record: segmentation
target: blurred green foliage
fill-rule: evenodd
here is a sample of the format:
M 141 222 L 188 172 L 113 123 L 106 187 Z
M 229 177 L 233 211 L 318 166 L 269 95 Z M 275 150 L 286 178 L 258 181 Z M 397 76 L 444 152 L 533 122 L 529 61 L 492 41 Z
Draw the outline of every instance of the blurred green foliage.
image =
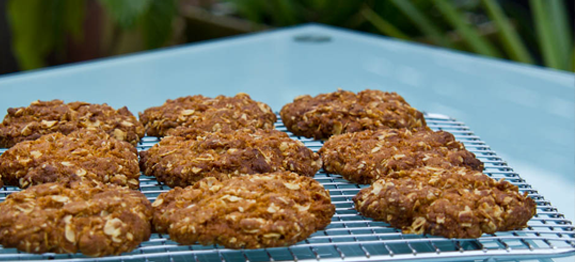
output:
M 142 19 L 147 10 L 149 10 L 152 2 L 151 0 L 124 0 L 120 1 L 114 0 L 100 0 L 100 2 L 109 12 L 115 20 L 120 27 L 124 29 L 130 29 L 134 28 L 141 18 Z
M 173 20 L 180 15 L 192 20 L 194 12 L 185 12 L 185 5 L 193 5 L 209 15 L 203 24 L 221 19 L 223 14 L 213 11 L 225 4 L 227 10 L 223 16 L 244 20 L 267 27 L 279 27 L 311 22 L 322 23 L 385 35 L 409 41 L 414 41 L 476 53 L 482 55 L 509 59 L 524 63 L 538 64 L 558 69 L 573 71 L 575 62 L 572 24 L 568 17 L 566 0 L 524 0 L 522 5 L 513 0 L 218 0 L 9 0 L 8 17 L 13 32 L 13 50 L 22 69 L 30 69 L 45 66 L 47 56 L 62 53 L 69 38 L 78 40 L 86 33 L 83 24 L 86 14 L 86 6 L 89 1 L 98 3 L 112 22 L 113 26 L 112 33 L 104 36 L 112 39 L 108 42 L 118 42 L 118 35 L 124 32 L 138 32 L 137 36 L 143 47 L 149 49 L 164 46 L 173 35 Z M 203 28 L 190 28 L 186 32 L 201 32 Z M 217 25 L 208 30 L 214 30 L 223 23 L 213 23 Z
M 45 67 L 47 56 L 53 53 L 63 53 L 67 44 L 67 37 L 71 36 L 76 42 L 80 41 L 84 32 L 84 22 L 86 14 L 86 5 L 89 0 L 9 0 L 7 14 L 12 29 L 13 45 L 13 50 L 21 68 L 23 70 Z M 177 13 L 177 0 L 98 0 L 98 2 L 113 21 L 115 30 L 127 31 L 140 30 L 145 47 L 150 49 L 161 47 L 170 38 L 172 30 L 172 21 Z
M 148 10 L 143 16 L 142 20 L 143 36 L 146 49 L 151 49 L 161 47 L 170 38 L 172 31 L 172 21 L 177 13 L 176 1 L 167 1 L 163 0 L 161 1 L 152 1 Z
M 366 0 L 271 0 L 267 1 L 249 0 L 227 0 L 236 6 L 239 15 L 258 23 L 265 23 L 275 26 L 285 26 L 313 21 L 365 31 L 378 33 L 397 38 L 428 43 L 449 48 L 453 48 L 492 57 L 500 57 L 531 64 L 539 63 L 552 68 L 572 71 L 575 63 L 573 40 L 573 30 L 570 26 L 566 11 L 567 7 L 565 0 L 529 0 L 529 7 L 533 13 L 511 1 L 501 0 Z M 531 33 L 534 26 L 536 34 Z
M 22 68 L 27 69 L 31 69 L 45 66 L 44 58 L 55 49 L 60 52 L 64 44 L 65 35 L 69 33 L 76 39 L 80 37 L 82 33 L 81 27 L 85 10 L 83 1 L 69 0 L 57 0 L 53 1 L 35 0 L 21 0 L 15 1 L 13 0 L 9 2 L 7 10 L 13 33 L 13 47 L 15 56 Z

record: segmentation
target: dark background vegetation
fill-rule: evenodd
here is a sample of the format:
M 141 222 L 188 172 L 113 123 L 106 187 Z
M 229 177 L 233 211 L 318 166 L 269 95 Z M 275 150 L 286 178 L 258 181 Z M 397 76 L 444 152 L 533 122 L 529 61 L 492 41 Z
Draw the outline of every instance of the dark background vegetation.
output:
M 494 57 L 570 71 L 574 69 L 575 59 L 573 37 L 573 1 L 569 0 L 0 0 L 0 74 L 118 55 L 169 46 L 312 22 L 327 24 L 367 32 Z

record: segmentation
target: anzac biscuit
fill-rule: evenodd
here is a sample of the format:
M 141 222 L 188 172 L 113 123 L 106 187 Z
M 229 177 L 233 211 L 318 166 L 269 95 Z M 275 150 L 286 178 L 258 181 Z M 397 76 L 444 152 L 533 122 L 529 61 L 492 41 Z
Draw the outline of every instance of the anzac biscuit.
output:
M 140 166 L 145 175 L 154 176 L 160 181 L 171 187 L 179 186 L 184 187 L 192 184 L 205 177 L 214 177 L 218 179 L 227 179 L 231 177 L 249 174 L 265 173 L 279 171 L 290 171 L 306 176 L 313 176 L 321 167 L 321 160 L 318 154 L 305 147 L 300 141 L 290 139 L 286 133 L 275 130 L 265 130 L 242 129 L 227 133 L 193 132 L 192 137 L 169 136 L 165 137 L 157 144 L 148 150 L 140 152 Z
M 81 253 L 88 256 L 96 257 L 110 255 L 116 255 L 133 250 L 142 242 L 149 239 L 151 231 L 150 221 L 152 216 L 152 208 L 150 203 L 142 193 L 114 185 L 107 185 L 91 181 L 73 181 L 65 183 L 50 183 L 34 186 L 19 192 L 10 194 L 4 202 L 0 203 L 0 244 L 6 248 L 14 247 L 22 251 L 32 253 L 43 253 L 47 252 L 62 253 Z
M 356 183 L 368 184 L 395 171 L 412 169 L 423 166 L 441 167 L 446 168 L 450 166 L 465 166 L 477 171 L 483 171 L 483 163 L 476 158 L 474 154 L 466 150 L 463 144 L 457 142 L 452 134 L 442 131 L 435 132 L 427 128 L 418 129 L 387 129 L 374 131 L 370 130 L 333 136 L 327 141 L 319 151 L 324 164 L 323 169 L 328 172 L 340 174 L 346 179 Z
M 276 117 L 269 106 L 261 102 L 254 101 L 247 94 L 239 93 L 233 97 L 228 97 L 221 95 L 214 98 L 210 98 L 200 95 L 181 97 L 174 100 L 167 100 L 162 106 L 149 108 L 139 114 L 141 122 L 146 126 L 147 135 L 152 136 L 165 136 L 169 130 L 180 126 L 197 128 L 206 131 L 228 131 L 246 127 L 266 129 L 273 129 Z
M 17 186 L 24 188 L 34 185 L 50 182 L 56 182 L 83 178 L 130 187 L 138 190 L 140 172 L 138 164 L 137 151 L 133 146 L 126 142 L 117 140 L 100 130 L 79 130 L 66 135 L 55 133 L 45 135 L 34 141 L 28 141 L 22 142 L 4 152 L 0 157 L 0 174 L 7 185 Z
M 400 96 L 394 92 L 390 93 L 376 90 L 365 90 L 356 94 L 349 91 L 338 90 L 337 92 L 323 94 L 313 97 L 307 95 L 297 97 L 293 102 L 286 105 L 280 111 L 281 118 L 287 129 L 294 134 L 299 136 L 312 137 L 316 139 L 326 139 L 333 135 L 368 130 L 372 130 L 388 128 L 415 128 L 427 125 L 422 113 L 413 108 Z
M 449 238 L 476 238 L 485 233 L 518 229 L 526 227 L 529 219 L 536 214 L 536 203 L 525 194 L 520 194 L 517 187 L 505 181 L 496 181 L 478 171 L 463 167 L 438 168 L 430 167 L 422 167 L 412 170 L 395 172 L 375 182 L 368 188 L 363 189 L 354 197 L 355 207 L 364 216 L 389 223 L 393 227 L 401 228 L 404 233 L 427 234 L 442 236 Z
M 274 173 L 237 177 L 222 181 L 210 177 L 201 180 L 193 186 L 182 188 L 178 187 L 159 196 L 152 205 L 154 207 L 153 224 L 158 232 L 163 233 L 168 232 L 172 240 L 185 245 L 198 242 L 203 245 L 219 244 L 229 248 L 246 248 L 251 249 L 292 245 L 303 240 L 316 231 L 328 226 L 335 211 L 335 206 L 331 203 L 328 191 L 314 179 L 287 172 Z
M 43 135 L 57 132 L 68 134 L 79 129 L 101 129 L 117 139 L 129 142 L 135 145 L 144 135 L 144 128 L 130 112 L 125 106 L 116 110 L 106 104 L 91 104 L 83 102 L 74 102 L 65 104 L 60 100 L 53 100 L 51 101 L 36 101 L 32 103 L 28 107 L 12 108 L 8 108 L 8 113 L 0 125 L 0 147 L 8 148 L 13 146 L 18 142 L 37 139 Z
M 199 136 L 204 136 L 208 133 L 213 133 L 213 132 L 191 127 L 180 126 L 169 130 L 166 132 L 167 136 L 176 136 L 185 137 L 186 139 L 190 139 L 194 140 Z M 224 130 L 223 133 L 233 132 L 232 131 L 232 130 Z M 248 129 L 250 128 L 245 128 Z

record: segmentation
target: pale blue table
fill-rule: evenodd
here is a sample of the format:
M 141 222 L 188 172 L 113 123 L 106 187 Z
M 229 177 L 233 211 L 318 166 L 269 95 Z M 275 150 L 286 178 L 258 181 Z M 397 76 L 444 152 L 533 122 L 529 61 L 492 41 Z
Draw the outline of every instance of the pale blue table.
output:
M 105 102 L 114 107 L 126 106 L 135 113 L 153 105 L 159 105 L 169 98 L 195 94 L 214 96 L 219 94 L 232 95 L 238 92 L 248 93 L 255 99 L 270 104 L 275 111 L 298 95 L 331 92 L 339 88 L 356 91 L 368 88 L 397 92 L 415 107 L 423 111 L 447 115 L 464 122 L 536 189 L 571 220 L 575 220 L 575 74 L 487 58 L 365 34 L 316 25 L 307 25 L 287 29 L 219 40 L 61 67 L 8 75 L 0 77 L 0 113 L 9 107 L 24 106 L 37 99 L 46 100 L 58 98 L 67 101 Z

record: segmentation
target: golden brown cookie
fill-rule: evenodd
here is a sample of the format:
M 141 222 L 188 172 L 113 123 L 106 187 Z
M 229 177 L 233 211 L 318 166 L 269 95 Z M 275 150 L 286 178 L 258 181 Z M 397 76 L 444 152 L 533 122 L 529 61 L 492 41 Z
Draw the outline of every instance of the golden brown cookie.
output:
M 505 181 L 496 181 L 478 171 L 463 167 L 436 168 L 427 166 L 411 170 L 395 172 L 375 182 L 368 188 L 362 189 L 354 198 L 355 207 L 364 216 L 389 223 L 393 227 L 401 228 L 404 233 L 415 234 L 427 234 L 443 236 L 449 238 L 478 238 L 484 233 L 491 233 L 523 228 L 527 226 L 527 221 L 536 214 L 536 203 L 525 194 L 520 194 L 517 187 Z
M 3 247 L 9 248 L 14 247 L 22 251 L 32 253 L 43 253 L 47 252 L 62 253 L 81 253 L 88 256 L 96 257 L 110 255 L 116 255 L 133 250 L 142 242 L 149 239 L 151 231 L 150 221 L 152 214 L 151 204 L 141 192 L 114 185 L 107 185 L 91 181 L 74 181 L 66 183 L 50 183 L 34 186 L 19 192 L 10 194 L 4 202 L 0 203 L 0 242 Z
M 125 186 L 135 189 L 139 189 L 139 179 L 140 173 L 136 148 L 126 142 L 118 140 L 99 130 L 93 130 L 83 129 L 65 135 L 58 133 L 47 134 L 34 141 L 24 141 L 9 149 L 0 156 L 0 173 L 5 184 L 24 188 L 34 185 L 51 182 L 56 182 L 83 178 Z
M 144 128 L 126 107 L 116 110 L 106 104 L 91 104 L 83 102 L 74 102 L 65 104 L 60 100 L 53 100 L 51 101 L 38 101 L 32 102 L 29 107 L 9 108 L 8 113 L 0 125 L 0 148 L 6 148 L 14 146 L 18 142 L 37 139 L 43 135 L 57 132 L 68 134 L 79 129 L 98 129 L 106 132 L 117 139 L 129 142 L 135 146 L 144 135 Z
M 249 95 L 243 93 L 239 93 L 233 97 L 228 97 L 221 95 L 214 98 L 205 97 L 201 95 L 182 97 L 172 100 L 168 100 L 161 106 L 149 108 L 139 114 L 141 122 L 145 125 L 148 136 L 165 136 L 169 130 L 180 126 L 197 128 L 206 131 L 228 131 L 243 128 L 250 128 L 273 129 L 276 117 L 269 106 L 264 103 L 252 100 Z
M 327 141 L 319 151 L 323 161 L 325 171 L 342 175 L 346 179 L 356 183 L 369 184 L 381 178 L 394 171 L 414 169 L 423 166 L 430 166 L 446 168 L 452 166 L 465 166 L 477 171 L 483 171 L 483 163 L 476 158 L 474 154 L 466 150 L 463 144 L 457 142 L 452 134 L 442 131 L 435 132 L 427 128 L 418 129 L 396 129 L 370 130 L 333 136 Z
M 303 240 L 316 231 L 328 226 L 335 211 L 328 192 L 322 185 L 313 179 L 288 172 L 275 173 L 236 177 L 222 181 L 210 177 L 200 181 L 193 186 L 182 188 L 178 187 L 168 192 L 160 194 L 152 205 L 154 207 L 153 224 L 158 232 L 163 233 L 168 232 L 172 240 L 185 245 L 198 242 L 203 245 L 219 244 L 229 248 L 246 248 L 251 249 L 292 245 Z
M 333 135 L 368 130 L 391 128 L 414 128 L 426 126 L 423 114 L 412 107 L 400 96 L 394 92 L 390 93 L 377 90 L 365 90 L 356 94 L 349 91 L 338 90 L 337 92 L 323 94 L 313 97 L 306 95 L 297 97 L 293 102 L 286 105 L 280 111 L 281 118 L 287 129 L 295 135 L 319 139 L 326 139 Z
M 184 187 L 190 185 L 205 177 L 214 177 L 218 179 L 227 179 L 234 176 L 281 171 L 290 171 L 306 176 L 313 176 L 321 167 L 321 160 L 318 154 L 305 147 L 300 141 L 290 139 L 286 133 L 275 130 L 265 130 L 242 129 L 226 133 L 194 132 L 186 137 L 176 136 L 166 136 L 157 144 L 148 150 L 140 152 L 140 166 L 145 175 L 154 176 L 160 181 L 171 187 L 179 186 Z

